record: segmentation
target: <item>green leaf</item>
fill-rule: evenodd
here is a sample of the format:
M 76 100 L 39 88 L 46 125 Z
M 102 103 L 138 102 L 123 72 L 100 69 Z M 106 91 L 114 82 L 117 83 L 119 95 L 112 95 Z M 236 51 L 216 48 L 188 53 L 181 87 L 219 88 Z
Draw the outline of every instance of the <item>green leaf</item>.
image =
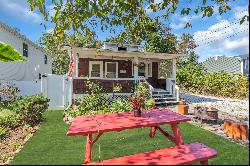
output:
M 15 61 L 27 61 L 26 59 L 15 50 L 9 45 L 5 44 L 1 42 L 0 43 L 0 61 L 6 62 Z

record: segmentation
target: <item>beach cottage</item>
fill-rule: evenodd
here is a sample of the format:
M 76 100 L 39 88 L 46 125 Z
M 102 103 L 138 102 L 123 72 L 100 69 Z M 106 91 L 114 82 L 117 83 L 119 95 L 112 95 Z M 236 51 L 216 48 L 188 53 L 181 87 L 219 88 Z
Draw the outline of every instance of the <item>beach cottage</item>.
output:
M 74 47 L 71 49 L 74 56 L 75 66 L 73 76 L 73 91 L 74 99 L 86 95 L 87 95 L 86 88 L 86 79 L 100 83 L 111 97 L 114 91 L 114 86 L 118 84 L 122 87 L 120 92 L 115 95 L 118 98 L 127 98 L 133 91 L 134 85 L 138 82 L 142 81 L 147 83 L 150 88 L 150 92 L 153 98 L 155 98 L 157 104 L 163 103 L 178 102 L 178 87 L 176 84 L 176 58 L 185 55 L 181 54 L 152 53 L 150 53 L 141 51 L 140 45 L 121 45 L 117 43 L 105 42 L 101 49 L 96 49 L 81 47 Z M 171 61 L 171 73 L 165 78 L 160 76 L 160 60 L 167 60 Z

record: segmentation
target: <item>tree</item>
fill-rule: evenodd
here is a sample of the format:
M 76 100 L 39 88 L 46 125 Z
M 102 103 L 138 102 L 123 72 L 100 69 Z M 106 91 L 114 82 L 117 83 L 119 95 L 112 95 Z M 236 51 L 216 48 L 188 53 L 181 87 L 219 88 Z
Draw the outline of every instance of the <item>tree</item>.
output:
M 69 65 L 69 57 L 68 52 L 67 50 L 63 50 L 57 45 L 56 40 L 52 34 L 50 33 L 45 33 L 39 38 L 38 42 L 41 47 L 43 47 L 47 54 L 52 56 L 52 73 L 55 74 L 62 75 L 67 73 Z M 91 48 L 98 48 L 101 46 L 101 42 L 97 40 L 91 36 L 85 36 L 79 33 L 74 33 L 76 34 L 67 34 L 64 39 L 63 43 L 68 44 L 72 46 L 85 46 Z
M 25 58 L 21 55 L 9 45 L 5 44 L 1 42 L 0 43 L 0 61 L 6 62 L 17 61 L 27 61 L 26 58 Z
M 153 12 L 157 12 L 164 13 L 154 18 L 156 21 L 164 19 L 168 19 L 171 14 L 175 14 L 179 13 L 182 15 L 198 14 L 202 13 L 204 17 L 209 17 L 213 15 L 217 9 L 220 14 L 221 14 L 226 12 L 231 9 L 228 3 L 235 0 L 203 0 L 196 3 L 198 7 L 181 7 L 179 0 L 164 0 L 160 1 L 148 0 L 137 0 L 139 1 L 131 0 L 122 1 L 120 0 L 67 0 L 65 1 L 61 0 L 55 1 L 57 0 L 27 0 L 32 10 L 38 9 L 47 21 L 50 19 L 52 23 L 55 23 L 55 27 L 53 35 L 57 38 L 57 43 L 61 43 L 65 37 L 66 31 L 71 30 L 75 32 L 83 32 L 89 35 L 93 35 L 95 27 L 100 27 L 101 30 L 108 29 L 112 32 L 116 26 L 121 25 L 125 27 L 125 29 L 129 29 L 129 27 L 136 27 L 136 36 L 145 31 L 145 27 L 141 26 L 137 26 L 142 22 L 147 15 L 147 10 L 151 10 Z M 49 15 L 48 5 L 54 6 L 55 14 L 52 16 Z M 185 27 L 190 27 L 191 23 L 187 23 Z

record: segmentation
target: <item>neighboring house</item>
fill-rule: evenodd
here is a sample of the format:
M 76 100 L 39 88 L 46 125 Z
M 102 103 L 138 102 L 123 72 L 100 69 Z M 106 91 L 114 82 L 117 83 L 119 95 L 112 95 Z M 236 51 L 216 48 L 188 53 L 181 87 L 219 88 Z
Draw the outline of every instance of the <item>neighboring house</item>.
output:
M 202 64 L 207 70 L 209 72 L 216 72 L 223 71 L 227 73 L 238 74 L 240 74 L 248 76 L 249 74 L 249 54 L 244 54 L 246 55 L 232 56 L 217 56 L 211 57 L 204 61 Z
M 41 77 L 47 74 L 51 74 L 52 72 L 52 60 L 50 56 L 46 55 L 42 48 L 38 46 L 34 43 L 18 32 L 14 29 L 0 22 L 0 42 L 2 42 L 11 46 L 28 60 L 27 62 L 0 62 L 0 80 L 7 80 L 28 81 L 32 81 L 41 79 Z
M 178 101 L 178 88 L 175 84 L 176 76 L 176 58 L 180 56 L 185 56 L 182 54 L 150 53 L 142 52 L 140 50 L 140 45 L 120 45 L 116 43 L 104 42 L 103 48 L 99 50 L 87 48 L 79 47 L 73 47 L 72 52 L 74 56 L 75 64 L 75 69 L 73 75 L 73 93 L 76 98 L 87 93 L 85 81 L 90 80 L 99 82 L 106 90 L 108 94 L 112 95 L 114 84 L 119 83 L 122 87 L 122 91 L 119 95 L 124 97 L 129 95 L 132 93 L 133 87 L 137 82 L 141 81 L 145 81 L 150 86 L 151 94 L 156 98 L 161 98 L 161 100 L 156 100 L 160 103 L 164 103 L 167 100 Z M 159 78 L 159 64 L 161 60 L 167 60 L 165 59 L 172 60 L 171 69 L 172 67 L 172 74 L 167 78 Z

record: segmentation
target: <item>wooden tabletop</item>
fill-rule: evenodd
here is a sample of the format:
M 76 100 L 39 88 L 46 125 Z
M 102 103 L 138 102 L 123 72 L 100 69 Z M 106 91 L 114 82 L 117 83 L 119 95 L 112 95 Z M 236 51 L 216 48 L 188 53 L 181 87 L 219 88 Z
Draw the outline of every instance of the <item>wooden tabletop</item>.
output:
M 142 111 L 142 116 L 140 117 L 134 117 L 133 112 L 118 113 L 110 114 L 104 114 L 81 116 L 75 118 L 72 123 L 67 133 L 68 136 L 83 135 L 84 135 L 101 132 L 115 131 L 119 131 L 132 128 L 150 127 L 157 126 L 164 124 L 172 124 L 176 123 L 189 121 L 190 119 L 184 116 L 174 112 L 169 109 L 154 109 L 146 111 Z

